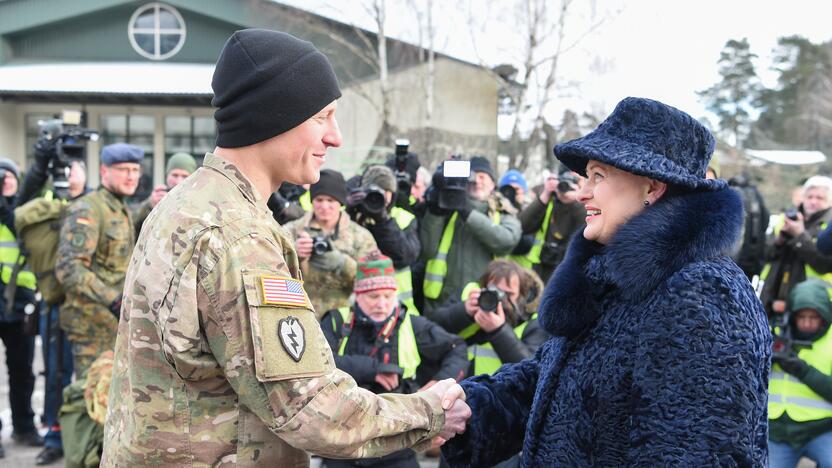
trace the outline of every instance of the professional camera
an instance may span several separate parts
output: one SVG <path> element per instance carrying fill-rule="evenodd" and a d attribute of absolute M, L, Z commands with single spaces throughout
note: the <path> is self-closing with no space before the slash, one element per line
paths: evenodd
<path fill-rule="evenodd" d="M 540 254 L 540 264 L 547 267 L 551 267 L 557 265 L 563 258 L 565 254 L 565 246 L 557 241 L 548 241 L 542 246 Z"/>
<path fill-rule="evenodd" d="M 787 218 L 793 221 L 797 221 L 798 219 L 798 212 L 796 208 L 791 208 L 787 210 L 786 210 L 784 214 L 786 218 Z"/>
<path fill-rule="evenodd" d="M 787 357 L 795 355 L 801 349 L 812 347 L 812 341 L 795 340 L 792 335 L 792 328 L 790 322 L 790 311 L 786 310 L 783 301 L 775 301 L 776 304 L 772 304 L 769 320 L 773 338 L 772 345 L 773 357 Z"/>
<path fill-rule="evenodd" d="M 470 171 L 470 161 L 465 161 L 461 160 L 460 156 L 452 156 L 451 159 L 444 161 L 441 166 L 442 172 L 442 177 L 438 195 L 439 207 L 444 210 L 454 211 L 463 209 L 466 205 L 468 196 L 467 189 L 469 183 Z"/>
<path fill-rule="evenodd" d="M 506 293 L 497 287 L 489 286 L 481 290 L 477 305 L 481 310 L 489 312 L 496 312 L 498 305 L 502 302 L 506 300 Z"/>
<path fill-rule="evenodd" d="M 39 139 L 55 141 L 55 153 L 51 162 L 54 191 L 59 199 L 69 199 L 68 191 L 69 187 L 68 179 L 70 167 L 73 161 L 85 162 L 86 141 L 98 141 L 97 131 L 81 126 L 83 118 L 82 113 L 78 111 L 63 111 L 62 117 L 39 121 Z"/>
<path fill-rule="evenodd" d="M 517 208 L 520 208 L 520 205 L 517 200 L 517 189 L 509 184 L 507 184 L 501 187 L 497 190 Z"/>
<path fill-rule="evenodd" d="M 280 195 L 290 202 L 296 201 L 307 191 L 303 186 L 294 184 L 287 182 L 285 182 L 280 185 L 279 191 Z"/>
<path fill-rule="evenodd" d="M 556 188 L 557 191 L 562 194 L 579 189 L 578 188 L 578 182 L 579 180 L 577 176 L 570 172 L 562 172 L 558 177 L 559 181 Z"/>
<path fill-rule="evenodd" d="M 405 139 L 397 139 L 395 142 L 395 153 L 394 172 L 397 183 L 397 192 L 402 193 L 406 193 L 409 197 L 413 182 L 409 174 L 406 170 L 408 153 L 409 153 L 409 140 Z"/>

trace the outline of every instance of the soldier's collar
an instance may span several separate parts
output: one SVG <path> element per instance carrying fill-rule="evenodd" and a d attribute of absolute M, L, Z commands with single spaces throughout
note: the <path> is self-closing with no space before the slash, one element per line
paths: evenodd
<path fill-rule="evenodd" d="M 203 166 L 215 170 L 227 178 L 237 186 L 247 200 L 256 205 L 263 204 L 261 195 L 257 191 L 245 175 L 232 163 L 210 152 L 206 154 L 203 162 Z"/>
<path fill-rule="evenodd" d="M 123 209 L 126 205 L 124 199 L 115 194 L 108 189 L 101 185 L 98 189 L 104 193 L 104 199 L 107 204 L 113 211 L 117 211 Z"/>

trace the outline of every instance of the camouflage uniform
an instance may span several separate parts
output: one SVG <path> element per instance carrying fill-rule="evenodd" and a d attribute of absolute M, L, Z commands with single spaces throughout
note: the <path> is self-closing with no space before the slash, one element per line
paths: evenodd
<path fill-rule="evenodd" d="M 102 466 L 309 466 L 308 451 L 333 458 L 378 456 L 407 447 L 425 448 L 445 422 L 439 399 L 429 395 L 375 395 L 356 386 L 353 379 L 335 368 L 333 357 L 303 289 L 299 292 L 302 304 L 277 304 L 268 297 L 263 281 L 280 278 L 296 285 L 302 275 L 290 235 L 273 220 L 264 200 L 235 166 L 209 153 L 202 167 L 161 201 L 150 215 L 139 239 L 129 268 L 116 349 L 105 434 Z M 292 336 L 298 341 L 292 344 L 278 335 L 286 323 L 299 323 L 303 330 Z"/>
<path fill-rule="evenodd" d="M 73 346 L 74 368 L 78 378 L 83 378 L 93 361 L 105 351 L 112 350 L 115 343 L 118 321 L 109 308 L 122 292 L 126 270 L 135 241 L 132 213 L 123 200 L 103 187 L 78 199 L 68 207 L 66 219 L 61 229 L 55 273 L 66 293 L 66 298 L 60 309 L 60 324 Z"/>
<path fill-rule="evenodd" d="M 310 298 L 316 312 L 322 316 L 326 311 L 340 307 L 349 302 L 349 298 L 352 293 L 357 265 L 357 260 L 378 249 L 377 245 L 371 233 L 363 227 L 352 221 L 346 213 L 342 212 L 339 220 L 337 229 L 338 233 L 337 238 L 331 239 L 333 247 L 346 255 L 344 266 L 336 272 L 320 270 L 310 265 L 308 258 L 301 262 L 302 273 L 305 279 L 305 289 L 310 292 Z M 296 239 L 307 227 L 320 228 L 311 211 L 299 219 L 287 224 L 286 228 Z"/>

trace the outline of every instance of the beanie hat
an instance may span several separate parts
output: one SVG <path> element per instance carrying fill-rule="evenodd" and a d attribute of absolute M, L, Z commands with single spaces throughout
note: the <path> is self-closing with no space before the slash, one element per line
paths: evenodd
<path fill-rule="evenodd" d="M 346 183 L 343 176 L 340 172 L 330 169 L 325 169 L 320 171 L 320 177 L 319 181 L 310 187 L 311 200 L 320 195 L 328 195 L 340 202 L 342 206 L 345 205 L 347 196 Z"/>
<path fill-rule="evenodd" d="M 19 180 L 19 169 L 16 163 L 10 159 L 4 157 L 0 157 L 0 170 L 4 170 L 10 172 Z M 2 180 L 0 180 L 0 183 L 2 183 Z"/>
<path fill-rule="evenodd" d="M 225 44 L 219 56 L 212 80 L 214 95 L 211 103 L 216 109 L 214 116 L 217 126 L 217 146 L 231 148 L 251 145 L 283 133 L 299 125 L 342 95 L 336 77 L 328 58 L 309 43 L 286 33 L 261 29 L 246 29 L 234 33 Z"/>
<path fill-rule="evenodd" d="M 394 193 L 397 191 L 397 182 L 394 174 L 392 170 L 385 166 L 377 165 L 368 167 L 362 176 L 361 188 L 366 188 L 371 185 L 376 185 L 382 189 Z"/>
<path fill-rule="evenodd" d="M 471 172 L 481 172 L 485 173 L 489 175 L 493 181 L 496 181 L 496 177 L 489 160 L 482 156 L 473 156 L 470 161 L 470 168 Z"/>
<path fill-rule="evenodd" d="M 183 152 L 179 152 L 172 155 L 168 160 L 166 165 L 165 174 L 170 174 L 171 170 L 177 169 L 185 171 L 190 174 L 196 171 L 197 165 L 195 160 L 192 155 Z"/>
<path fill-rule="evenodd" d="M 506 172 L 500 180 L 498 184 L 498 188 L 511 184 L 516 184 L 522 188 L 524 192 L 528 192 L 528 187 L 527 182 L 525 178 L 519 171 L 513 169 Z"/>
<path fill-rule="evenodd" d="M 393 262 L 389 257 L 385 256 L 377 250 L 358 260 L 353 291 L 357 294 L 376 290 L 387 289 L 397 290 L 397 284 Z"/>
<path fill-rule="evenodd" d="M 610 116 L 601 123 L 594 131 L 583 137 L 555 146 L 554 151 L 556 157 L 573 171 L 586 177 L 586 165 L 589 160 L 595 160 L 628 172 L 664 182 L 668 184 L 698 190 L 719 190 L 727 187 L 727 182 L 720 179 L 713 180 L 705 179 L 706 169 L 715 145 L 714 137 L 704 126 L 689 115 L 675 108 L 650 99 L 628 97 L 621 101 Z"/>
<path fill-rule="evenodd" d="M 116 143 L 102 147 L 100 163 L 104 165 L 109 166 L 120 163 L 141 163 L 144 157 L 144 150 L 137 146 L 125 143 Z"/>

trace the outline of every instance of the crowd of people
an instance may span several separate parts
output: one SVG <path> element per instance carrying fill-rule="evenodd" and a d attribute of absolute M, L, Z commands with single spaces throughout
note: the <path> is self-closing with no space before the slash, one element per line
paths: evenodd
<path fill-rule="evenodd" d="M 805 181 L 797 207 L 782 214 L 772 231 L 763 271 L 747 275 L 726 254 L 736 253 L 743 228 L 742 197 L 708 166 L 715 140 L 701 124 L 677 109 L 646 99 L 628 98 L 591 134 L 553 149 L 561 167 L 533 185 L 516 169 L 498 175 L 488 158 L 454 156 L 430 169 L 402 143 L 384 164 L 371 165 L 352 177 L 321 167 L 328 149 L 342 143 L 335 116 L 340 91 L 327 59 L 310 44 L 283 33 L 249 29 L 235 33 L 221 52 L 213 83 L 219 141 L 200 169 L 192 155 L 178 153 L 167 159 L 166 180 L 141 204 L 128 203 L 141 177 L 142 148 L 122 142 L 102 147 L 99 188 L 88 189 L 82 160 L 67 165 L 68 197 L 55 197 L 46 179 L 55 173 L 58 140 L 38 139 L 34 162 L 23 181 L 15 163 L 1 158 L 0 259 L 4 288 L 0 335 L 6 348 L 14 441 L 43 448 L 35 462 L 45 466 L 66 457 L 66 466 L 304 463 L 310 452 L 322 456 L 324 466 L 417 467 L 416 451 L 441 446 L 443 466 L 741 465 L 794 466 L 802 455 L 832 465 L 832 179 L 819 175 Z M 45 366 L 44 437 L 37 429 L 32 405 L 34 336 L 40 332 Z M 34 267 L 49 247 L 46 238 L 55 238 L 50 263 Z M 464 160 L 467 174 L 452 174 L 447 168 Z M 288 109 L 282 113 L 250 112 L 247 107 Z M 761 279 L 757 295 L 748 276 Z"/>

